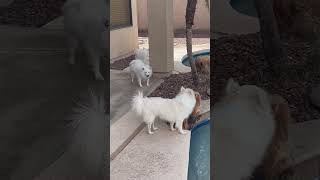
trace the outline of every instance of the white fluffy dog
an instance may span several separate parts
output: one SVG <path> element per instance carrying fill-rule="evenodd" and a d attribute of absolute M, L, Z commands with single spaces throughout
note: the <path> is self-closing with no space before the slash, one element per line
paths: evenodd
<path fill-rule="evenodd" d="M 133 99 L 132 104 L 133 109 L 138 115 L 142 116 L 142 120 L 147 124 L 148 132 L 149 134 L 153 134 L 152 130 L 158 130 L 154 125 L 155 118 L 159 117 L 162 120 L 170 122 L 170 130 L 175 131 L 174 124 L 175 122 L 180 134 L 185 134 L 182 127 L 184 119 L 185 119 L 191 114 L 196 103 L 195 94 L 193 90 L 182 86 L 180 92 L 176 96 L 176 97 L 172 99 L 168 99 L 159 97 L 143 97 L 143 95 L 140 91 Z"/>
<path fill-rule="evenodd" d="M 135 76 L 140 87 L 142 87 L 142 81 L 146 81 L 147 82 L 147 86 L 149 86 L 149 81 L 152 75 L 152 70 L 151 66 L 150 66 L 146 64 L 141 60 L 140 59 L 136 59 L 136 60 L 131 61 L 129 67 L 130 67 L 131 81 L 133 84 L 134 78 Z"/>
<path fill-rule="evenodd" d="M 108 43 L 107 40 L 107 32 L 106 22 L 108 21 L 108 17 L 107 12 L 109 5 L 106 0 L 67 0 L 63 7 L 64 21 L 65 30 L 68 35 L 68 45 L 70 49 L 69 54 L 68 63 L 72 65 L 75 64 L 75 55 L 77 47 L 81 44 L 85 49 L 96 80 L 102 80 L 104 79 L 100 72 L 100 61 L 103 55 L 103 51 L 105 50 Z"/>
<path fill-rule="evenodd" d="M 213 132 L 213 161 L 214 159 L 213 176 L 215 180 L 241 180 L 250 177 L 255 168 L 262 162 L 266 149 L 271 142 L 275 128 L 275 124 L 269 95 L 262 89 L 256 86 L 250 85 L 245 85 L 241 86 L 230 78 L 226 88 L 226 96 L 221 101 L 216 103 L 213 108 L 211 117 L 214 119 Z"/>

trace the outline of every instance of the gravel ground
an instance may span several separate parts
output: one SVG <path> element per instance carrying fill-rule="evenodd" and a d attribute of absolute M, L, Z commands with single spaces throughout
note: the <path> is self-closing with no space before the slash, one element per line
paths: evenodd
<path fill-rule="evenodd" d="M 133 56 L 130 56 L 126 58 L 121 59 L 116 61 L 111 64 L 110 65 L 110 69 L 121 70 L 122 70 L 128 67 L 130 62 L 135 59 L 135 55 L 131 55 Z"/>
<path fill-rule="evenodd" d="M 308 98 L 311 87 L 312 87 L 320 83 L 320 71 L 315 71 L 308 57 L 311 52 L 311 43 L 305 42 L 299 39 L 295 39 L 293 38 L 284 40 L 284 46 L 287 50 L 288 56 L 288 66 L 290 67 L 288 71 L 282 74 L 281 78 L 277 77 L 277 78 L 272 77 L 270 70 L 265 62 L 261 44 L 261 40 L 258 34 L 250 34 L 248 35 L 235 35 L 228 37 L 224 37 L 217 40 L 211 40 L 211 46 L 214 50 L 214 54 L 211 50 L 211 56 L 214 61 L 214 66 L 211 74 L 212 84 L 211 90 L 212 96 L 211 103 L 214 103 L 222 95 L 223 89 L 228 78 L 232 77 L 241 84 L 254 84 L 264 88 L 271 93 L 279 94 L 288 100 L 292 115 L 293 118 L 298 122 L 316 119 L 320 119 L 320 113 L 316 108 L 312 106 Z"/>
<path fill-rule="evenodd" d="M 191 71 L 190 73 L 176 74 L 174 74 L 166 78 L 164 78 L 164 82 L 152 93 L 151 93 L 150 97 L 155 97 L 172 98 L 176 96 L 176 95 L 180 90 L 181 86 L 192 89 L 199 92 L 201 96 L 201 99 L 204 100 L 210 99 L 210 95 L 209 97 L 207 93 L 208 88 L 210 88 L 210 77 L 208 76 L 199 74 L 200 80 L 198 87 L 194 87 L 191 75 Z"/>
<path fill-rule="evenodd" d="M 14 25 L 19 26 L 40 27 L 53 20 L 61 15 L 61 8 L 66 0 L 16 0 L 7 7 L 0 8 L 0 24 Z"/>

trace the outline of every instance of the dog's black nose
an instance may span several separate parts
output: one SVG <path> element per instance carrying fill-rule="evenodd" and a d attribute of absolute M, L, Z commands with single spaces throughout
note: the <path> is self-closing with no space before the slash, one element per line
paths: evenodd
<path fill-rule="evenodd" d="M 149 75 L 147 75 L 145 76 L 149 77 Z"/>

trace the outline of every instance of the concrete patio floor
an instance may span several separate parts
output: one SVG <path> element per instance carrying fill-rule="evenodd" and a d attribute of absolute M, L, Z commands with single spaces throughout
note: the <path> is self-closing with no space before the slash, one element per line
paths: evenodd
<path fill-rule="evenodd" d="M 156 123 L 156 126 L 161 129 L 157 131 L 152 135 L 147 134 L 145 127 L 118 156 L 111 162 L 110 171 L 111 179 L 122 180 L 161 180 L 165 179 L 172 180 L 186 180 L 187 178 L 189 155 L 190 132 L 185 135 L 178 134 L 178 131 L 172 132 L 170 131 L 168 126 L 162 122 L 163 123 Z"/>

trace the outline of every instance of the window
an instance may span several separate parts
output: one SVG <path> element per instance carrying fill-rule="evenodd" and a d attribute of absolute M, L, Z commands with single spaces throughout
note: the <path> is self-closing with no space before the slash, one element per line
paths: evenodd
<path fill-rule="evenodd" d="M 111 29 L 117 29 L 125 27 L 132 26 L 132 17 L 131 4 L 131 0 L 111 0 L 110 15 L 110 19 L 111 19 L 110 23 Z"/>

